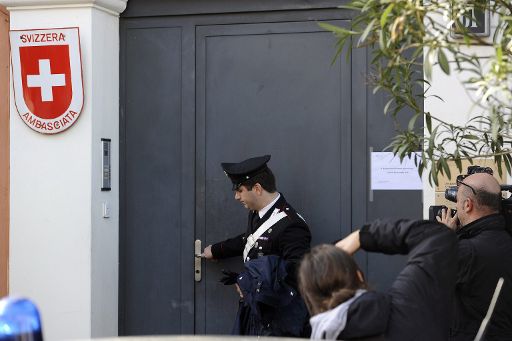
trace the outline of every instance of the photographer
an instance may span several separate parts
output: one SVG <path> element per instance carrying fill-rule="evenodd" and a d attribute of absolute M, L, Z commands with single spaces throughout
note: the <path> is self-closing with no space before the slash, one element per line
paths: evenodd
<path fill-rule="evenodd" d="M 428 341 L 447 340 L 449 336 L 450 319 L 456 276 L 456 237 L 441 224 L 430 221 L 420 221 L 400 220 L 396 221 L 378 220 L 363 226 L 335 245 L 318 245 L 303 257 L 299 270 L 299 280 L 300 288 L 311 315 L 312 339 L 341 340 L 389 340 L 396 341 L 423 340 Z M 390 289 L 384 292 L 369 290 L 363 275 L 351 255 L 361 248 L 366 251 L 390 254 L 408 254 L 408 261 L 393 283 Z"/>
<path fill-rule="evenodd" d="M 485 173 L 476 173 L 466 176 L 458 176 L 457 181 L 456 204 L 456 213 L 452 216 L 445 208 L 437 219 L 456 232 L 458 239 L 458 268 L 454 314 L 450 332 L 451 340 L 473 340 L 486 313 L 499 277 L 505 278 L 504 286 L 497 304 L 486 335 L 486 340 L 512 340 L 512 237 L 506 230 L 505 217 L 500 213 L 501 207 L 501 189 L 499 184 L 492 175 Z"/>

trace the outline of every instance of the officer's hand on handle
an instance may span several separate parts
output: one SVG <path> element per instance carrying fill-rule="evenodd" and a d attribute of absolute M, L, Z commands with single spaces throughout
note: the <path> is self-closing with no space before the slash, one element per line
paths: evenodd
<path fill-rule="evenodd" d="M 214 259 L 213 255 L 211 251 L 211 245 L 208 245 L 204 250 L 201 256 L 206 259 L 212 260 L 213 259 Z"/>
<path fill-rule="evenodd" d="M 360 247 L 359 230 L 356 230 L 346 237 L 335 244 L 335 246 L 343 250 L 349 254 L 352 255 L 357 251 L 358 251 Z"/>
<path fill-rule="evenodd" d="M 441 216 L 442 217 L 436 216 L 437 221 L 444 224 L 449 228 L 455 231 L 457 228 L 458 224 L 458 220 L 457 213 L 455 213 L 452 217 L 450 210 L 444 207 L 441 211 Z"/>

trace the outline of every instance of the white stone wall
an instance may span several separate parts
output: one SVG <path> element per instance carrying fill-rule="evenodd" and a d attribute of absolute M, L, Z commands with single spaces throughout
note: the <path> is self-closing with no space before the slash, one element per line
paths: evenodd
<path fill-rule="evenodd" d="M 118 329 L 119 228 L 119 95 L 119 20 L 112 20 L 111 14 L 101 11 L 92 11 L 92 58 L 90 66 L 92 71 L 92 77 L 90 93 L 93 99 L 92 108 L 92 171 L 92 246 L 91 261 L 92 265 L 91 282 L 92 299 L 91 304 L 91 337 L 98 337 L 109 335 L 117 335 Z M 111 138 L 112 190 L 107 192 L 100 191 L 101 183 L 101 138 Z M 103 204 L 108 205 L 110 212 L 110 218 L 103 218 Z"/>
<path fill-rule="evenodd" d="M 119 184 L 118 176 L 119 94 L 119 23 L 118 14 L 126 5 L 126 0 L 98 1 L 1 1 L 10 11 L 12 30 L 66 27 L 79 27 L 81 48 L 84 91 L 84 105 L 79 119 L 71 128 L 57 135 L 42 135 L 28 128 L 18 116 L 11 86 L 10 130 L 11 134 L 10 229 L 9 294 L 27 297 L 33 300 L 41 311 L 45 340 L 59 340 L 117 335 L 118 285 L 118 210 Z M 102 137 L 112 139 L 112 192 L 101 192 L 101 156 L 100 141 Z M 110 218 L 102 218 L 103 202 L 110 206 Z"/>

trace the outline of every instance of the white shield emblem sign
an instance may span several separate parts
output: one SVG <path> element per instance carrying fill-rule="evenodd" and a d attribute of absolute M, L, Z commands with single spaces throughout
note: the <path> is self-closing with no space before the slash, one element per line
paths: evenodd
<path fill-rule="evenodd" d="M 46 134 L 54 134 L 64 131 L 76 122 L 83 107 L 83 89 L 79 34 L 78 28 L 61 28 L 57 29 L 50 29 L 15 31 L 10 31 L 11 55 L 11 62 L 14 88 L 15 104 L 22 120 L 33 130 Z"/>

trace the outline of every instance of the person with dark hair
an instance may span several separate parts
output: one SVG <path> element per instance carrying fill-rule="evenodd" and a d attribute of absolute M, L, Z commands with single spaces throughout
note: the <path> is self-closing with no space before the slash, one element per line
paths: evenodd
<path fill-rule="evenodd" d="M 311 339 L 342 340 L 423 340 L 427 341 L 448 339 L 451 314 L 451 305 L 456 277 L 456 236 L 438 222 L 401 220 L 392 222 L 379 220 L 360 228 L 335 245 L 319 245 L 304 256 L 299 268 L 299 287 L 311 315 L 310 322 L 312 329 Z M 368 286 L 352 255 L 360 248 L 367 251 L 389 254 L 408 254 L 407 263 L 387 292 L 370 291 Z"/>
<path fill-rule="evenodd" d="M 501 207 L 501 189 L 499 183 L 492 175 L 485 173 L 477 173 L 457 179 L 456 212 L 453 216 L 444 209 L 438 219 L 455 232 L 458 238 L 458 275 L 455 296 L 455 306 L 450 336 L 450 340 L 473 340 L 486 314 L 497 283 L 500 277 L 504 277 L 504 284 L 487 331 L 485 340 L 512 340 L 512 237 L 507 230 L 504 216 L 500 213 Z"/>
<path fill-rule="evenodd" d="M 242 257 L 246 267 L 246 276 L 227 275 L 229 278 L 222 280 L 226 284 L 235 284 L 243 301 L 240 306 L 237 322 L 233 333 L 246 335 L 304 336 L 308 332 L 307 311 L 302 300 L 291 299 L 298 295 L 296 272 L 300 259 L 310 248 L 311 235 L 307 223 L 288 203 L 282 194 L 277 191 L 275 177 L 267 165 L 271 155 L 260 156 L 237 163 L 221 163 L 222 168 L 231 181 L 235 199 L 241 203 L 249 211 L 247 231 L 237 236 L 208 246 L 203 250 L 203 257 L 207 259 L 221 259 L 238 256 Z M 290 300 L 283 300 L 278 297 L 286 287 Z M 279 308 L 285 301 L 293 311 Z M 272 302 L 261 303 L 259 299 L 270 299 Z M 287 316 L 294 316 L 293 320 L 282 320 Z M 261 291 L 265 286 L 269 290 L 263 295 Z M 264 285 L 275 280 L 276 284 Z M 248 277 L 257 279 L 247 282 Z M 252 265 L 248 262 L 259 260 Z M 257 296 L 252 290 L 258 290 Z M 279 276 L 278 281 L 273 276 Z M 260 309 L 262 303 L 265 307 Z"/>

